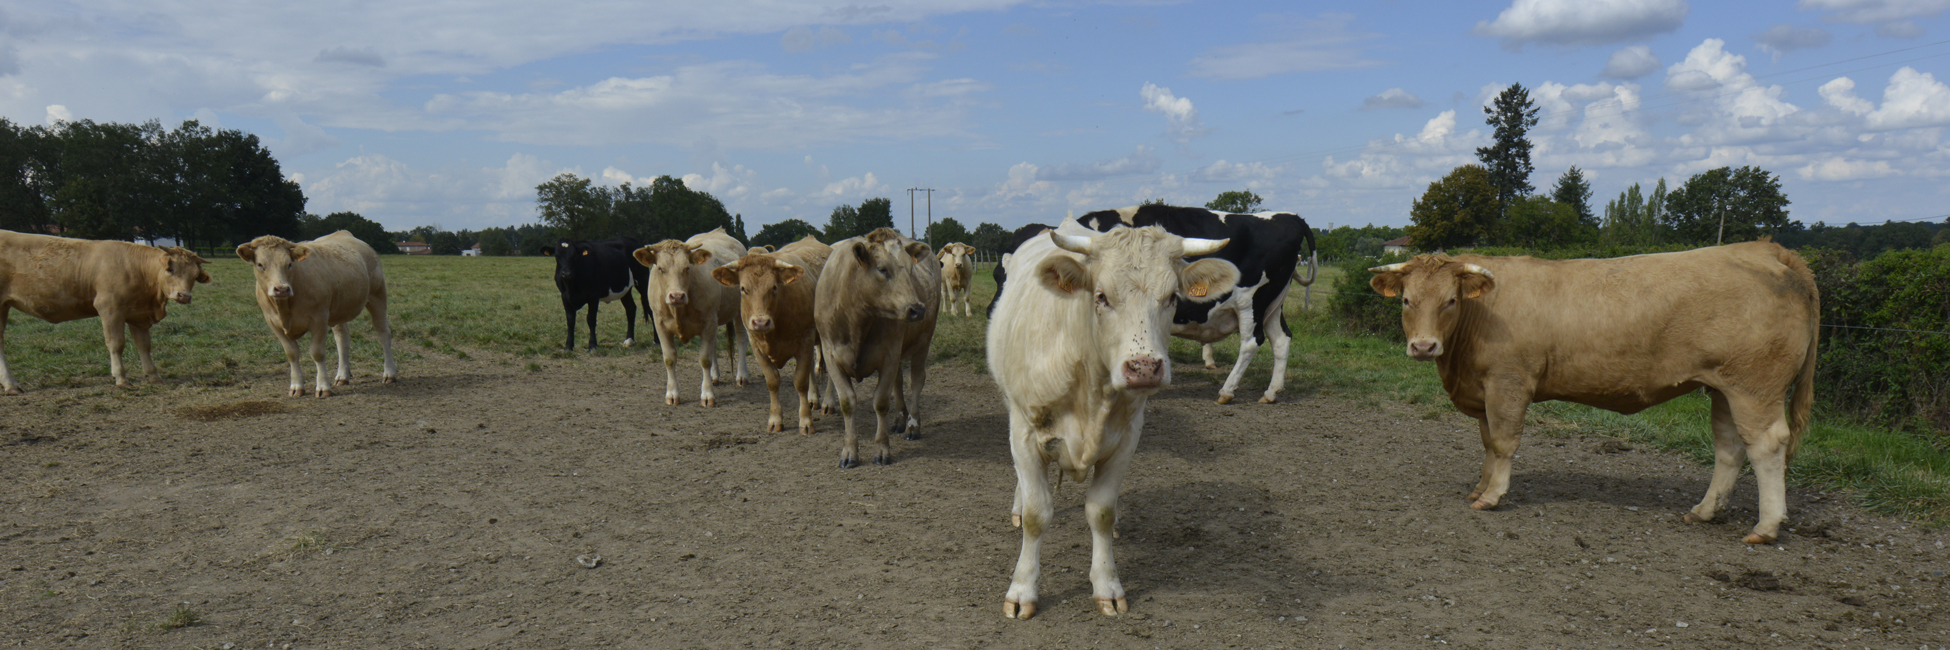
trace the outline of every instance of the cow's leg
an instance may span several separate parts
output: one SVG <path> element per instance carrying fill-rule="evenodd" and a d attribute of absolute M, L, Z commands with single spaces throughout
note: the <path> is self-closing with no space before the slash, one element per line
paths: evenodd
<path fill-rule="evenodd" d="M 781 382 L 779 369 L 773 365 L 768 355 L 756 354 L 757 362 L 764 379 L 770 399 L 770 407 L 767 428 L 768 432 L 783 432 L 782 415 L 782 409 L 779 392 Z M 795 376 L 795 387 L 800 383 Z"/>
<path fill-rule="evenodd" d="M 572 352 L 575 350 L 576 328 L 576 313 L 579 307 L 571 303 L 565 296 L 563 303 L 567 323 L 566 332 L 567 330 L 565 350 L 566 349 Z"/>
<path fill-rule="evenodd" d="M 152 382 L 160 382 L 161 378 L 152 357 L 150 330 L 154 323 L 132 323 L 128 323 L 130 337 L 138 354 L 139 359 L 143 367 L 145 380 Z"/>
<path fill-rule="evenodd" d="M 888 360 L 881 365 L 875 394 L 874 407 L 876 415 L 876 433 L 874 441 L 877 448 L 875 463 L 879 465 L 891 465 L 893 461 L 891 450 L 890 436 L 891 422 L 889 417 L 891 402 L 895 395 L 901 388 L 901 358 L 890 349 L 885 355 Z"/>
<path fill-rule="evenodd" d="M 122 355 L 125 344 L 125 323 L 120 315 L 112 315 L 110 311 L 102 310 L 100 319 L 102 323 L 104 338 L 110 360 L 111 372 L 116 386 L 126 388 L 132 386 L 126 378 Z"/>
<path fill-rule="evenodd" d="M 1228 404 L 1234 399 L 1234 394 L 1244 375 L 1252 362 L 1264 335 L 1257 331 L 1256 312 L 1249 308 L 1241 308 L 1239 312 L 1239 350 L 1233 367 L 1221 389 L 1217 400 L 1217 404 Z"/>
<path fill-rule="evenodd" d="M 314 363 L 315 371 L 315 393 L 318 398 L 328 397 L 332 394 L 327 381 L 324 346 L 326 337 L 331 328 L 327 324 L 324 317 L 314 319 L 309 328 L 310 334 L 310 356 Z"/>
<path fill-rule="evenodd" d="M 1279 393 L 1284 387 L 1292 339 L 1283 313 L 1279 313 L 1275 320 L 1266 324 L 1265 328 L 1270 335 L 1274 354 L 1274 360 L 1269 387 L 1259 402 L 1269 404 L 1277 402 Z"/>
<path fill-rule="evenodd" d="M 376 296 L 368 298 L 367 309 L 374 329 L 382 346 L 383 360 L 382 383 L 392 383 L 398 381 L 398 372 L 392 349 L 393 341 L 387 314 L 387 299 L 383 296 Z M 569 349 L 573 349 L 572 341 Z"/>
<path fill-rule="evenodd" d="M 1786 497 L 1785 478 L 1790 431 L 1784 412 L 1785 389 L 1758 397 L 1736 392 L 1727 395 L 1731 412 L 1756 477 L 1759 515 L 1756 525 L 1744 541 L 1750 544 L 1772 544 L 1778 537 L 1779 526 L 1786 519 Z"/>
<path fill-rule="evenodd" d="M 1485 459 L 1480 482 L 1469 497 L 1473 500 L 1471 508 L 1478 510 L 1494 509 L 1508 490 L 1511 473 L 1511 460 L 1519 444 L 1523 422 L 1530 396 L 1529 391 L 1499 391 L 1493 388 L 1487 391 L 1484 417 L 1480 419 L 1481 438 L 1485 449 Z"/>
<path fill-rule="evenodd" d="M 841 466 L 842 470 L 859 466 L 857 438 L 853 415 L 855 410 L 858 384 L 844 372 L 838 368 L 829 366 L 829 372 L 844 425 Z"/>
<path fill-rule="evenodd" d="M 905 391 L 907 377 L 900 375 L 900 364 L 896 363 L 894 378 L 895 382 L 892 387 L 892 397 L 890 411 L 894 416 L 890 424 L 890 431 L 894 433 L 905 434 L 907 430 L 907 405 Z M 882 385 L 885 385 L 885 378 L 890 375 L 882 375 Z"/>
<path fill-rule="evenodd" d="M 820 383 L 817 377 L 824 376 L 829 378 L 824 384 L 825 397 L 819 401 L 822 414 L 833 414 L 838 413 L 838 405 L 839 399 L 837 386 L 831 379 L 835 372 L 830 363 L 825 360 L 826 350 L 823 345 L 816 350 L 814 359 L 815 369 L 814 391 L 820 390 Z"/>
<path fill-rule="evenodd" d="M 299 363 L 299 349 L 296 340 L 287 332 L 279 332 L 273 327 L 275 337 L 284 349 L 287 359 L 289 378 L 288 397 L 300 397 L 303 393 L 302 375 Z"/>
<path fill-rule="evenodd" d="M 802 348 L 795 362 L 793 384 L 798 401 L 799 433 L 806 435 L 814 434 L 814 425 L 812 417 L 812 406 L 817 389 L 813 374 L 813 360 L 817 353 L 811 345 Z M 777 389 L 773 387 L 772 391 L 776 402 Z M 761 363 L 766 363 L 761 354 Z M 772 373 L 776 375 L 776 368 Z"/>
<path fill-rule="evenodd" d="M 1203 361 L 1203 367 L 1207 370 L 1214 370 L 1218 369 L 1216 362 L 1214 347 L 1211 343 L 1202 343 L 1201 350 Z"/>
<path fill-rule="evenodd" d="M 1046 476 L 1047 461 L 1032 440 L 1035 432 L 1028 418 L 1011 405 L 1010 414 L 1010 439 L 1012 456 L 1018 479 L 1014 522 L 1022 528 L 1022 545 L 1003 608 L 1006 618 L 1030 619 L 1037 611 L 1037 587 L 1040 576 L 1040 539 L 1053 514 L 1052 496 Z"/>
<path fill-rule="evenodd" d="M 4 389 L 5 394 L 10 395 L 22 394 L 22 390 L 12 374 L 5 358 L 4 351 L 4 333 L 12 308 L 0 304 L 0 389 Z"/>
<path fill-rule="evenodd" d="M 665 400 L 667 405 L 677 405 L 681 403 L 677 387 L 678 383 L 675 371 L 677 362 L 675 334 L 670 329 L 675 323 L 659 323 L 656 327 L 662 356 L 662 362 L 666 370 L 666 387 Z M 707 385 L 709 380 L 707 375 L 706 379 Z"/>
<path fill-rule="evenodd" d="M 716 357 L 717 353 L 717 325 L 707 321 L 700 340 L 700 351 L 699 362 L 703 376 L 701 380 L 700 401 L 702 407 L 715 407 L 715 394 L 712 386 L 718 381 L 719 362 Z"/>
<path fill-rule="evenodd" d="M 349 322 L 337 324 L 331 328 L 336 346 L 337 358 L 337 368 L 333 382 L 333 386 L 344 386 L 350 384 L 350 375 L 349 352 L 350 345 L 349 334 Z"/>
<path fill-rule="evenodd" d="M 1096 465 L 1093 480 L 1086 493 L 1086 514 L 1091 530 L 1093 546 L 1090 576 L 1093 587 L 1093 598 L 1100 613 L 1112 616 L 1128 611 L 1128 604 L 1116 570 L 1112 546 L 1116 534 L 1117 508 L 1122 479 L 1134 452 L 1142 424 L 1142 411 L 1138 411 L 1133 421 L 1123 425 L 1129 428 L 1121 437 L 1118 449 L 1108 458 Z"/>
<path fill-rule="evenodd" d="M 630 291 L 626 289 L 621 298 L 622 305 L 626 315 L 626 338 L 623 343 L 623 347 L 633 347 L 636 310 L 636 302 Z M 644 309 L 648 309 L 647 303 Z"/>
<path fill-rule="evenodd" d="M 596 333 L 600 300 L 592 300 L 587 305 L 587 310 L 588 344 L 587 349 L 593 352 L 597 345 L 597 338 Z"/>
<path fill-rule="evenodd" d="M 1683 519 L 1690 522 L 1702 522 L 1711 521 L 1721 509 L 1725 508 L 1746 460 L 1746 444 L 1741 438 L 1731 407 L 1725 394 L 1716 389 L 1708 388 L 1707 392 L 1711 400 L 1711 428 L 1714 435 L 1715 464 L 1712 478 L 1704 497 Z"/>
<path fill-rule="evenodd" d="M 923 349 L 909 360 L 912 395 L 905 402 L 905 410 L 907 415 L 905 431 L 905 440 L 916 440 L 920 439 L 918 417 L 921 404 L 922 392 L 926 384 L 928 351 Z"/>
<path fill-rule="evenodd" d="M 735 318 L 731 321 L 728 336 L 732 344 L 732 360 L 735 384 L 740 387 L 749 385 L 750 381 L 747 366 L 747 358 L 749 350 L 749 335 L 746 330 L 743 318 Z"/>

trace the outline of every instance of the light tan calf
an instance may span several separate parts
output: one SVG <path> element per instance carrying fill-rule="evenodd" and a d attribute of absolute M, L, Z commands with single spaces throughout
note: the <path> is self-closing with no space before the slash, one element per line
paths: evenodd
<path fill-rule="evenodd" d="M 779 390 L 780 382 L 779 370 L 788 360 L 797 360 L 792 384 L 799 399 L 799 433 L 813 434 L 812 408 L 818 403 L 814 372 L 819 343 L 814 322 L 815 292 L 820 271 L 832 249 L 810 236 L 772 253 L 759 252 L 758 247 L 736 262 L 714 269 L 712 276 L 726 286 L 737 288 L 740 294 L 740 314 L 749 335 L 753 353 L 764 376 L 771 401 L 766 431 L 781 432 L 783 427 Z"/>
<path fill-rule="evenodd" d="M 962 243 L 950 243 L 943 247 L 939 256 L 943 286 L 943 302 L 946 312 L 953 315 L 955 303 L 959 300 L 964 317 L 972 315 L 969 299 L 974 269 L 973 247 Z"/>
<path fill-rule="evenodd" d="M 1745 459 L 1751 460 L 1758 484 L 1759 520 L 1746 542 L 1772 543 L 1786 514 L 1785 471 L 1809 420 L 1818 335 L 1819 297 L 1813 275 L 1797 254 L 1772 243 L 1752 242 L 1689 251 L 1617 258 L 1556 261 L 1505 257 L 1423 255 L 1407 262 L 1372 269 L 1371 286 L 1383 296 L 1400 296 L 1409 357 L 1434 361 L 1445 389 L 1459 411 L 1478 419 L 1485 453 L 1481 479 L 1469 496 L 1475 509 L 1494 509 L 1509 489 L 1511 464 L 1529 403 L 1560 400 L 1631 414 L 1704 387 L 1711 398 L 1716 457 L 1715 472 L 1702 501 L 1686 516 L 1689 521 L 1711 520 L 1726 503 Z"/>
<path fill-rule="evenodd" d="M 164 318 L 168 301 L 190 304 L 195 283 L 208 283 L 212 278 L 200 268 L 207 261 L 182 247 L 162 249 L 127 242 L 82 240 L 0 230 L 0 342 L 11 310 L 15 309 L 52 323 L 99 316 L 116 386 L 129 387 L 122 359 L 125 331 L 134 341 L 147 380 L 161 380 L 151 355 L 150 327 Z M 8 395 L 22 392 L 0 350 L 0 385 Z"/>
<path fill-rule="evenodd" d="M 857 438 L 852 417 L 857 404 L 856 383 L 877 373 L 880 377 L 873 404 L 877 416 L 875 464 L 887 465 L 893 461 L 887 432 L 905 433 L 907 440 L 918 439 L 920 400 L 925 383 L 927 359 L 937 318 L 940 296 L 939 264 L 926 244 L 909 239 L 890 228 L 881 228 L 869 234 L 836 242 L 817 285 L 816 324 L 823 356 L 834 385 L 845 426 L 841 468 L 858 466 Z M 909 362 L 908 377 L 913 386 L 911 403 L 902 387 L 900 371 L 903 360 Z M 893 422 L 889 421 L 890 396 L 893 402 Z"/>
<path fill-rule="evenodd" d="M 310 354 L 315 366 L 315 395 L 320 398 L 330 396 L 324 362 L 324 334 L 329 328 L 336 342 L 337 366 L 332 385 L 350 384 L 348 323 L 364 311 L 369 312 L 382 346 L 384 362 L 382 381 L 389 384 L 398 378 L 386 312 L 388 297 L 385 279 L 376 253 L 370 246 L 343 230 L 307 242 L 295 243 L 273 236 L 260 237 L 237 248 L 238 256 L 253 265 L 256 300 L 269 327 L 286 352 L 289 369 L 289 395 L 295 397 L 303 394 L 296 339 L 311 333 Z"/>
<path fill-rule="evenodd" d="M 736 385 L 743 386 L 749 382 L 744 361 L 746 338 L 739 314 L 737 291 L 720 283 L 711 275 L 715 269 L 737 260 L 747 249 L 719 228 L 693 237 L 686 241 L 668 240 L 638 249 L 632 255 L 649 269 L 649 289 L 667 377 L 665 398 L 668 405 L 680 404 L 675 370 L 677 347 L 698 336 L 703 335 L 699 363 L 702 370 L 700 405 L 707 407 L 716 406 L 713 385 L 721 379 L 715 337 L 719 327 L 728 327 L 726 334 L 732 353 Z"/>

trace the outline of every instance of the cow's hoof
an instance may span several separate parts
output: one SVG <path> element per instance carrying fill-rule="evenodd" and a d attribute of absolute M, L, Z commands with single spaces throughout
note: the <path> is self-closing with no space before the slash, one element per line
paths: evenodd
<path fill-rule="evenodd" d="M 1750 534 L 1744 538 L 1744 542 L 1751 545 L 1755 545 L 1770 544 L 1776 542 L 1776 537 L 1772 535 L 1764 535 L 1757 532 Z"/>
<path fill-rule="evenodd" d="M 1263 396 L 1259 402 L 1263 404 L 1273 404 L 1278 402 L 1277 396 L 1272 395 Z"/>
<path fill-rule="evenodd" d="M 1006 617 L 1021 620 L 1025 620 L 1033 617 L 1036 611 L 1036 605 L 1035 601 L 1031 601 L 1023 603 L 1005 600 L 1003 608 Z"/>
<path fill-rule="evenodd" d="M 893 459 L 890 453 L 881 452 L 876 454 L 874 461 L 876 465 L 886 466 L 893 464 Z"/>
<path fill-rule="evenodd" d="M 748 378 L 739 378 L 735 380 L 736 386 L 741 387 L 748 386 L 750 382 Z"/>
<path fill-rule="evenodd" d="M 911 429 L 903 436 L 903 440 L 912 441 L 916 441 L 921 439 L 917 429 Z"/>
<path fill-rule="evenodd" d="M 1222 405 L 1230 404 L 1233 400 L 1233 395 L 1221 394 L 1216 401 L 1217 404 Z"/>
<path fill-rule="evenodd" d="M 859 463 L 857 458 L 843 457 L 840 463 L 840 469 L 849 469 L 858 467 Z"/>
<path fill-rule="evenodd" d="M 622 343 L 622 347 L 628 348 L 633 346 L 633 339 L 627 337 Z"/>
<path fill-rule="evenodd" d="M 778 433 L 783 431 L 782 419 L 774 418 L 769 420 L 768 421 L 766 431 L 772 433 Z"/>
<path fill-rule="evenodd" d="M 134 386 L 125 379 L 120 380 L 116 380 L 115 385 L 119 388 L 131 388 Z"/>
<path fill-rule="evenodd" d="M 331 396 L 332 394 L 330 390 L 326 388 L 319 388 L 316 392 L 316 397 L 320 399 L 326 398 Z"/>
<path fill-rule="evenodd" d="M 1466 499 L 1473 501 L 1479 499 L 1483 493 L 1481 489 L 1475 489 L 1467 495 Z"/>
<path fill-rule="evenodd" d="M 667 405 L 679 405 L 681 402 L 680 398 L 675 396 L 667 395 L 665 399 Z"/>
<path fill-rule="evenodd" d="M 815 433 L 815 426 L 809 421 L 801 423 L 798 430 L 799 434 L 808 436 Z"/>
<path fill-rule="evenodd" d="M 382 377 L 382 383 L 398 383 L 398 375 L 387 375 Z"/>
<path fill-rule="evenodd" d="M 1471 503 L 1470 507 L 1475 510 L 1492 510 L 1496 508 L 1498 504 L 1486 499 L 1479 499 Z"/>
<path fill-rule="evenodd" d="M 347 386 L 351 384 L 350 379 L 335 379 L 333 383 L 334 386 Z"/>
<path fill-rule="evenodd" d="M 1710 521 L 1710 518 L 1702 517 L 1692 512 L 1688 512 L 1682 516 L 1682 521 L 1689 523 L 1704 523 Z"/>
<path fill-rule="evenodd" d="M 5 393 L 7 395 L 19 395 L 23 393 L 22 389 L 18 387 L 7 387 Z"/>
<path fill-rule="evenodd" d="M 288 397 L 301 397 L 303 394 L 303 389 L 299 387 L 294 387 L 289 390 Z"/>
<path fill-rule="evenodd" d="M 1214 363 L 1207 363 L 1202 367 L 1206 370 L 1215 371 L 1220 368 Z"/>
<path fill-rule="evenodd" d="M 1017 513 L 1012 513 L 1010 516 L 1010 523 L 1012 527 L 1019 528 L 1022 526 L 1021 519 L 1021 515 Z"/>
<path fill-rule="evenodd" d="M 713 408 L 716 404 L 714 395 L 713 397 L 702 397 L 700 400 L 700 405 L 707 408 Z"/>
<path fill-rule="evenodd" d="M 1118 614 L 1128 612 L 1128 604 L 1126 599 L 1121 597 L 1115 599 L 1098 597 L 1094 599 L 1098 610 L 1102 614 L 1109 616 L 1117 616 Z"/>
<path fill-rule="evenodd" d="M 906 418 L 897 418 L 890 426 L 891 433 L 900 434 L 905 433 L 908 429 Z"/>

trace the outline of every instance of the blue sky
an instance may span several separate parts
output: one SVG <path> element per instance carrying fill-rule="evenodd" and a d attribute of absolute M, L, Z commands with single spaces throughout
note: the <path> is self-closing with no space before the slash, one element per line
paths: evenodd
<path fill-rule="evenodd" d="M 611 184 L 673 175 L 720 198 L 752 228 L 791 217 L 822 224 L 833 207 L 884 195 L 905 213 L 908 187 L 934 187 L 934 216 L 1015 225 L 1155 198 L 1197 206 L 1224 190 L 1247 188 L 1316 224 L 1406 224 L 1412 200 L 1490 138 L 1480 107 L 1510 82 L 1524 83 L 1542 110 L 1532 183 L 1545 190 L 1572 164 L 1589 173 L 1595 209 L 1633 183 L 1677 182 L 1712 167 L 1755 165 L 1780 175 L 1794 218 L 1809 224 L 1943 218 L 1950 165 L 1950 27 L 1943 18 L 1950 0 L 1806 0 L 1774 3 L 1667 0 L 1511 0 L 1440 2 L 1019 2 L 1004 0 L 802 2 L 268 2 L 165 0 L 45 0 L 0 4 L 0 115 L 28 125 L 68 119 L 177 123 L 188 118 L 259 134 L 304 189 L 313 213 L 355 210 L 395 230 L 431 223 L 458 230 L 535 221 L 533 186 L 567 170 Z"/>

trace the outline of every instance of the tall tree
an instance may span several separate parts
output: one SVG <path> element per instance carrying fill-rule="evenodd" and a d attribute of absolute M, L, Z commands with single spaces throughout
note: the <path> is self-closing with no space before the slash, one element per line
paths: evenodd
<path fill-rule="evenodd" d="M 837 206 L 829 216 L 829 220 L 824 229 L 823 240 L 830 244 L 848 238 L 863 235 L 881 227 L 895 228 L 891 214 L 891 201 L 885 197 L 865 200 L 858 208 L 848 205 Z"/>
<path fill-rule="evenodd" d="M 18 125 L 0 116 L 0 228 L 19 232 L 48 233 L 53 223 L 46 201 L 48 172 L 52 156 L 50 144 L 52 139 L 44 127 Z"/>
<path fill-rule="evenodd" d="M 1596 227 L 1598 223 L 1589 204 L 1592 191 L 1590 185 L 1579 168 L 1574 165 L 1560 176 L 1551 196 L 1552 201 L 1572 207 L 1579 220 Z"/>
<path fill-rule="evenodd" d="M 344 229 L 381 254 L 394 254 L 398 252 L 395 239 L 382 225 L 366 218 L 356 212 L 342 211 L 322 217 L 311 214 L 302 215 L 299 237 L 307 240 L 318 238 Z"/>
<path fill-rule="evenodd" d="M 923 240 L 929 242 L 936 250 L 949 243 L 961 243 L 968 244 L 972 234 L 961 224 L 950 216 L 927 227 L 927 237 Z"/>
<path fill-rule="evenodd" d="M 1237 214 L 1245 214 L 1256 212 L 1263 203 L 1263 199 L 1252 191 L 1248 190 L 1230 191 L 1221 192 L 1214 200 L 1205 204 L 1206 208 L 1221 212 Z"/>
<path fill-rule="evenodd" d="M 1778 177 L 1758 168 L 1744 166 L 1738 169 L 1723 167 L 1698 174 L 1665 197 L 1663 223 L 1679 242 L 1701 245 L 1754 240 L 1760 236 L 1800 229 L 1800 224 L 1789 220 L 1786 208 L 1790 201 L 1781 193 Z"/>
<path fill-rule="evenodd" d="M 1643 195 L 1640 185 L 1636 183 L 1605 206 L 1605 214 L 1601 228 L 1602 240 L 1605 244 L 1628 246 L 1648 246 L 1658 243 L 1661 217 L 1666 193 L 1665 183 L 1662 177 L 1649 197 Z"/>
<path fill-rule="evenodd" d="M 788 219 L 763 226 L 750 242 L 751 246 L 769 246 L 780 247 L 798 241 L 809 235 L 817 237 L 821 234 L 819 229 L 800 219 Z"/>
<path fill-rule="evenodd" d="M 1500 206 L 1496 186 L 1492 183 L 1488 170 L 1479 165 L 1465 165 L 1457 168 L 1443 178 L 1431 184 L 1423 196 L 1414 201 L 1411 210 L 1412 225 L 1406 228 L 1406 233 L 1411 239 L 1412 247 L 1418 250 L 1434 250 L 1466 246 L 1486 241 L 1493 232 Z"/>
<path fill-rule="evenodd" d="M 1544 250 L 1589 243 L 1597 239 L 1598 231 L 1596 226 L 1580 218 L 1573 207 L 1542 196 L 1532 196 L 1518 199 L 1498 225 L 1497 244 Z"/>
<path fill-rule="evenodd" d="M 997 224 L 982 221 L 972 232 L 968 243 L 981 251 L 994 253 L 1001 251 L 1002 247 L 1006 245 L 1011 233 Z"/>
<path fill-rule="evenodd" d="M 1527 131 L 1538 123 L 1537 110 L 1520 83 L 1513 83 L 1496 97 L 1491 106 L 1485 107 L 1486 123 L 1494 128 L 1494 145 L 1476 149 L 1477 156 L 1489 173 L 1492 185 L 1496 188 L 1500 205 L 1507 209 L 1517 197 L 1528 195 L 1533 189 L 1528 180 L 1534 169 L 1531 159 L 1532 144 L 1527 137 Z"/>
<path fill-rule="evenodd" d="M 609 229 L 611 197 L 606 188 L 594 186 L 589 179 L 565 172 L 536 187 L 537 202 L 542 222 L 556 230 L 559 237 L 571 239 L 601 239 Z"/>

